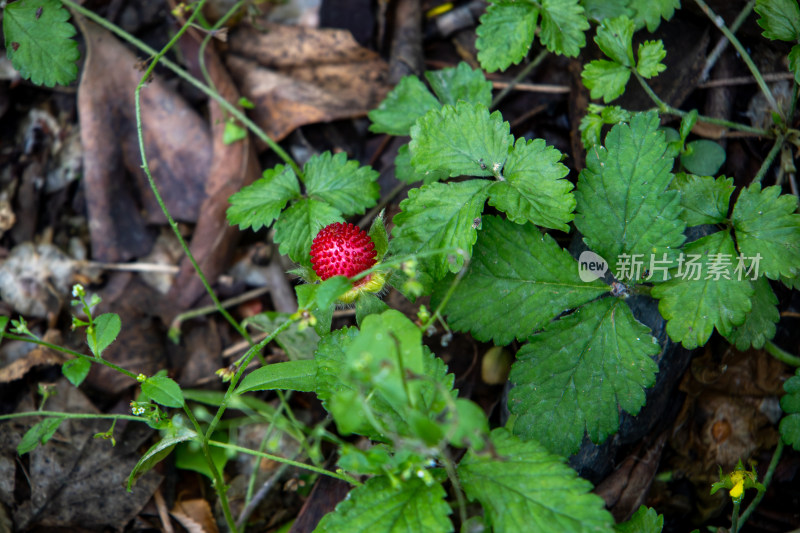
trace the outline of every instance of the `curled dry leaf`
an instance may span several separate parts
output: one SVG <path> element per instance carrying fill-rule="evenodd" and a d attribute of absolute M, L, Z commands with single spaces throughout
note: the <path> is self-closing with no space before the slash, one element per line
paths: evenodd
<path fill-rule="evenodd" d="M 28 242 L 16 246 L 0 266 L 0 297 L 6 302 L 12 305 L 16 311 L 28 317 L 46 318 L 49 313 L 57 312 L 64 296 L 69 293 L 75 269 L 73 260 L 54 246 L 49 244 L 34 245 Z"/>
<path fill-rule="evenodd" d="M 239 83 L 242 93 L 255 104 L 254 119 L 274 140 L 280 140 L 301 125 L 362 116 L 378 105 L 391 88 L 387 82 L 388 66 L 376 53 L 359 46 L 348 31 L 340 30 L 267 25 L 268 33 L 261 33 L 251 27 L 241 27 L 230 36 L 229 45 L 232 53 L 227 60 L 228 66 Z"/>
<path fill-rule="evenodd" d="M 163 223 L 165 219 L 150 189 L 143 171 L 138 146 L 134 108 L 134 91 L 143 73 L 137 67 L 140 61 L 111 34 L 81 17 L 75 16 L 86 41 L 87 54 L 78 92 L 78 102 L 81 125 L 81 138 L 84 148 L 85 187 L 93 254 L 94 259 L 105 261 L 120 261 L 142 256 L 150 250 L 154 236 L 146 229 L 146 224 Z M 140 93 L 145 148 L 152 173 L 166 204 L 174 218 L 194 223 L 205 196 L 205 181 L 211 161 L 210 137 L 206 123 L 180 96 L 156 75 Z"/>

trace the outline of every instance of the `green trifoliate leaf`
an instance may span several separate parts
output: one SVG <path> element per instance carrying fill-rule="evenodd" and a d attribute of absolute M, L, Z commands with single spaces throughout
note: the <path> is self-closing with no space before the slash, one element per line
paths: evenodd
<path fill-rule="evenodd" d="M 328 151 L 313 157 L 304 165 L 306 191 L 309 197 L 323 200 L 345 215 L 362 214 L 366 209 L 376 204 L 380 192 L 379 187 L 376 182 L 379 174 L 369 166 L 362 166 L 356 161 L 348 160 L 344 151 L 332 156 Z"/>
<path fill-rule="evenodd" d="M 682 209 L 681 217 L 689 227 L 705 224 L 717 224 L 722 222 L 726 219 L 729 209 L 730 199 L 735 187 L 733 183 L 733 178 L 720 177 L 716 179 L 710 176 L 697 176 L 692 174 L 678 173 L 669 188 L 680 191 L 680 202 Z"/>
<path fill-rule="evenodd" d="M 752 305 L 751 311 L 747 315 L 745 322 L 740 326 L 736 327 L 727 338 L 730 343 L 735 345 L 739 351 L 744 351 L 751 347 L 759 349 L 763 347 L 767 340 L 772 339 L 777 331 L 775 325 L 781 317 L 777 308 L 778 300 L 766 278 L 761 276 L 753 283 L 755 292 L 751 299 Z"/>
<path fill-rule="evenodd" d="M 672 272 L 672 280 L 654 285 L 651 295 L 659 300 L 659 311 L 667 321 L 667 332 L 673 341 L 682 343 L 685 348 L 692 349 L 705 344 L 715 327 L 724 336 L 729 335 L 734 327 L 742 324 L 751 308 L 751 298 L 754 291 L 746 271 L 742 269 L 731 236 L 726 232 L 718 232 L 688 244 L 683 248 L 677 269 Z M 748 261 L 742 261 L 745 267 Z"/>
<path fill-rule="evenodd" d="M 336 533 L 344 531 L 355 533 L 400 533 L 419 532 L 444 533 L 453 531 L 453 526 L 449 518 L 452 508 L 447 504 L 445 491 L 440 483 L 435 482 L 428 486 L 420 479 L 413 477 L 406 481 L 398 482 L 386 476 L 378 476 L 370 479 L 363 485 L 352 490 L 344 501 L 338 504 L 335 511 L 323 517 L 314 533 Z"/>
<path fill-rule="evenodd" d="M 523 2 L 515 2 L 507 0 L 490 4 L 480 19 L 480 24 L 476 30 L 477 38 L 475 45 L 478 51 L 478 59 L 482 68 L 488 72 L 507 69 L 512 63 L 517 64 L 528 54 L 534 38 L 538 18 L 539 10 L 533 3 Z"/>
<path fill-rule="evenodd" d="M 491 183 L 485 180 L 471 180 L 457 183 L 433 183 L 410 191 L 407 199 L 401 202 L 400 207 L 402 211 L 392 219 L 395 225 L 392 231 L 393 238 L 390 242 L 390 250 L 396 255 L 413 254 L 447 248 L 453 248 L 451 252 L 445 252 L 432 256 L 420 256 L 418 260 L 425 271 L 436 279 L 442 278 L 448 271 L 458 272 L 463 264 L 463 257 L 455 252 L 457 248 L 463 250 L 469 255 L 477 237 L 477 229 L 480 224 L 480 217 Z"/>
<path fill-rule="evenodd" d="M 507 214 L 510 220 L 520 224 L 530 222 L 537 225 L 569 232 L 568 224 L 574 217 L 575 200 L 571 192 L 573 187 L 570 182 L 562 179 L 570 172 L 561 162 L 562 154 L 553 147 L 548 147 L 543 139 L 528 140 L 519 138 L 503 169 L 504 180 L 494 183 L 489 190 L 489 203 Z"/>
<path fill-rule="evenodd" d="M 374 133 L 387 133 L 393 135 L 408 135 L 411 127 L 417 119 L 432 109 L 438 109 L 441 105 L 417 76 L 405 76 L 380 104 L 378 108 L 369 112 L 368 116 L 372 123 L 369 128 Z"/>
<path fill-rule="evenodd" d="M 605 106 L 594 104 L 589 104 L 588 112 L 581 121 L 579 128 L 581 132 L 581 139 L 584 145 L 587 150 L 593 146 L 601 143 L 602 127 L 607 124 L 618 124 L 622 122 L 628 122 L 631 116 L 630 112 L 618 106 Z"/>
<path fill-rule="evenodd" d="M 636 321 L 626 303 L 616 298 L 605 298 L 590 303 L 571 314 L 547 325 L 544 331 L 533 336 L 519 351 L 509 379 L 515 385 L 509 394 L 509 409 L 518 416 L 512 430 L 526 439 L 535 439 L 554 453 L 569 455 L 578 450 L 585 433 L 597 444 L 618 430 L 620 409 L 636 415 L 645 401 L 644 387 L 652 386 L 659 366 L 650 358 L 661 350 L 647 327 Z"/>
<path fill-rule="evenodd" d="M 756 4 L 754 9 L 759 16 L 757 22 L 760 27 L 764 29 L 763 36 L 769 39 L 777 40 L 790 41 L 790 42 L 800 40 L 800 8 L 796 0 L 756 0 Z"/>
<path fill-rule="evenodd" d="M 578 0 L 541 0 L 541 41 L 550 52 L 571 57 L 576 57 L 585 43 L 584 31 L 590 28 L 583 9 Z"/>
<path fill-rule="evenodd" d="M 634 22 L 625 16 L 616 18 L 604 20 L 598 28 L 597 33 L 594 39 L 599 47 L 610 59 L 619 64 L 628 67 L 634 66 L 634 60 L 632 44 L 632 39 L 634 31 Z"/>
<path fill-rule="evenodd" d="M 72 38 L 76 32 L 74 27 L 68 21 L 70 14 L 57 0 L 25 0 L 6 4 L 3 14 L 3 30 L 7 55 L 15 69 L 19 71 L 23 79 L 30 79 L 32 83 L 52 87 L 57 84 L 66 85 L 76 79 L 78 71 L 76 62 L 80 58 L 77 44 Z"/>
<path fill-rule="evenodd" d="M 344 222 L 340 211 L 325 202 L 307 198 L 298 201 L 285 210 L 275 224 L 275 242 L 280 243 L 279 250 L 281 254 L 287 255 L 295 262 L 304 265 L 310 265 L 310 248 L 314 237 L 323 227 L 334 222 Z"/>
<path fill-rule="evenodd" d="M 480 70 L 474 70 L 465 62 L 460 62 L 457 66 L 436 71 L 426 71 L 425 76 L 442 105 L 454 105 L 461 100 L 472 103 L 484 105 L 488 108 L 491 104 L 492 96 L 492 83 L 488 81 Z"/>
<path fill-rule="evenodd" d="M 795 374 L 784 383 L 784 389 L 786 393 L 781 399 L 781 408 L 787 414 L 780 422 L 779 430 L 782 438 L 785 443 L 791 445 L 795 450 L 800 451 L 800 369 Z"/>
<path fill-rule="evenodd" d="M 673 259 L 684 238 L 685 223 L 680 219 L 680 196 L 678 192 L 666 190 L 672 179 L 671 168 L 674 161 L 665 154 L 667 147 L 663 132 L 659 131 L 659 119 L 655 112 L 634 114 L 629 125 L 622 124 L 613 127 L 607 136 L 605 148 L 597 147 L 587 153 L 587 167 L 581 172 L 575 194 L 577 202 L 576 227 L 581 231 L 588 246 L 607 261 L 613 273 L 620 274 L 620 263 L 626 261 L 625 256 L 641 255 L 641 259 L 649 264 L 652 260 Z"/>
<path fill-rule="evenodd" d="M 612 527 L 613 519 L 605 509 L 602 499 L 591 493 L 591 483 L 576 476 L 574 471 L 564 464 L 562 458 L 550 453 L 535 441 L 523 441 L 502 428 L 492 431 L 491 438 L 494 448 L 494 454 L 479 454 L 471 450 L 458 465 L 457 472 L 463 488 L 469 498 L 480 502 L 493 531 L 497 533 L 515 533 L 525 531 L 535 531 L 539 533 L 576 533 L 606 531 Z"/>
<path fill-rule="evenodd" d="M 653 509 L 642 505 L 628 521 L 614 525 L 614 531 L 617 533 L 661 533 L 664 523 L 664 516 L 659 514 Z"/>
<path fill-rule="evenodd" d="M 485 105 L 460 101 L 454 106 L 447 105 L 440 109 L 431 111 L 419 119 L 411 129 L 411 139 L 410 144 L 411 160 L 418 174 L 425 175 L 430 172 L 445 170 L 451 178 L 463 175 L 476 176 L 499 176 L 513 142 L 513 137 L 509 134 L 509 122 L 504 122 L 499 112 L 490 113 Z"/>
<path fill-rule="evenodd" d="M 585 282 L 580 279 L 577 262 L 550 237 L 529 224 L 521 226 L 494 216 L 483 217 L 483 226 L 468 270 L 445 309 L 449 324 L 456 330 L 471 332 L 474 337 L 482 341 L 492 340 L 499 346 L 508 344 L 515 339 L 525 339 L 566 310 L 574 308 L 608 292 L 609 287 L 600 281 Z M 443 296 L 441 291 L 435 294 L 435 301 Z"/>
<path fill-rule="evenodd" d="M 119 315 L 112 313 L 105 313 L 95 318 L 93 322 L 93 331 L 87 331 L 87 343 L 92 353 L 97 357 L 101 357 L 103 352 L 117 337 L 121 329 L 121 321 Z"/>
<path fill-rule="evenodd" d="M 605 103 L 609 103 L 623 94 L 631 73 L 629 68 L 612 61 L 602 60 L 593 60 L 585 66 L 581 75 L 584 85 L 590 89 L 590 96 L 594 99 L 602 98 Z"/>
<path fill-rule="evenodd" d="M 680 9 L 680 0 L 631 0 L 629 6 L 634 9 L 636 13 L 634 19 L 637 29 L 641 28 L 646 25 L 649 32 L 654 32 L 660 24 L 662 18 L 665 20 L 670 20 L 674 14 L 674 9 Z"/>
<path fill-rule="evenodd" d="M 289 166 L 277 165 L 275 167 L 264 171 L 263 177 L 240 190 L 229 198 L 230 206 L 227 211 L 227 218 L 230 223 L 239 225 L 242 230 L 251 227 L 255 231 L 270 226 L 275 219 L 279 217 L 281 211 L 289 201 L 300 197 L 300 187 L 294 171 Z"/>
<path fill-rule="evenodd" d="M 769 279 L 779 279 L 780 276 L 793 277 L 800 272 L 800 214 L 796 213 L 799 198 L 791 194 L 781 195 L 781 188 L 777 186 L 768 187 L 762 190 L 760 184 L 756 183 L 742 190 L 733 210 L 732 218 L 740 251 L 745 257 L 754 258 L 760 253 L 759 271 L 764 273 Z"/>
<path fill-rule="evenodd" d="M 637 70 L 643 77 L 648 78 L 656 76 L 667 68 L 662 62 L 666 55 L 663 45 L 663 41 L 658 41 L 646 41 L 640 44 L 637 52 L 638 58 L 636 66 Z"/>

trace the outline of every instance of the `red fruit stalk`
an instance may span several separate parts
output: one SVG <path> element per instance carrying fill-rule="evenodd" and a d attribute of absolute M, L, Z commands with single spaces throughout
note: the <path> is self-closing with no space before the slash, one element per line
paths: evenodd
<path fill-rule="evenodd" d="M 376 253 L 373 242 L 367 233 L 353 224 L 345 224 L 336 222 L 324 227 L 313 240 L 310 252 L 311 262 L 314 271 L 323 281 L 337 275 L 352 277 L 376 265 Z M 360 285 L 369 281 L 370 275 L 356 282 Z"/>

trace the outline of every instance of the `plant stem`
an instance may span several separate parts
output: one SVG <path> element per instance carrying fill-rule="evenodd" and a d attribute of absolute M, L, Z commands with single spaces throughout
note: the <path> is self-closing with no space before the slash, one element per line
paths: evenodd
<path fill-rule="evenodd" d="M 739 527 L 742 526 L 753 512 L 765 495 L 766 489 L 770 484 L 775 471 L 784 449 L 784 444 L 782 438 L 779 437 L 777 446 L 774 452 L 766 473 L 764 477 L 763 483 L 765 490 L 758 493 L 750 504 L 741 515 L 739 522 Z"/>
<path fill-rule="evenodd" d="M 774 357 L 785 364 L 796 367 L 800 367 L 800 357 L 794 355 L 782 349 L 776 345 L 769 339 L 765 344 L 764 349 Z"/>
<path fill-rule="evenodd" d="M 216 92 L 173 62 L 166 58 L 162 58 L 160 62 L 180 77 L 217 102 L 226 110 L 249 129 L 286 163 L 302 179 L 303 174 L 294 159 L 274 141 L 259 127 L 234 105 L 223 98 Z M 85 16 L 136 47 L 152 56 L 157 54 L 156 50 L 112 23 L 104 19 L 95 13 L 76 3 L 72 0 L 59 0 L 64 4 L 68 6 L 75 11 Z"/>
<path fill-rule="evenodd" d="M 204 437 L 201 441 L 201 449 L 207 465 L 213 477 L 215 491 L 218 495 L 225 519 L 230 530 L 234 533 L 238 531 L 236 523 L 231 510 L 227 495 L 227 489 L 222 474 L 213 461 L 208 443 L 208 439 Z M 194 427 L 198 435 L 203 435 L 202 428 L 189 406 L 184 403 L 184 411 Z"/>
<path fill-rule="evenodd" d="M 454 292 L 464 275 L 465 275 L 469 265 L 469 257 L 465 255 L 464 259 L 464 263 L 461 269 L 455 277 L 449 287 L 444 297 L 425 324 L 420 325 L 420 330 L 424 333 L 436 320 L 441 318 L 440 313 L 448 303 Z"/>
<path fill-rule="evenodd" d="M 511 82 L 494 97 L 490 105 L 490 109 L 496 108 L 499 104 L 514 88 L 517 84 L 531 73 L 548 55 L 548 50 L 544 49 L 527 65 L 520 71 L 518 75 L 513 78 Z"/>
<path fill-rule="evenodd" d="M 739 528 L 738 521 L 739 517 L 740 501 L 736 499 L 733 503 L 733 507 L 730 532 L 733 533 L 737 533 Z"/>
<path fill-rule="evenodd" d="M 104 365 L 135 380 L 138 375 L 104 359 L 87 355 L 73 350 L 56 345 L 37 339 L 29 337 L 23 337 L 4 332 L 0 336 L 12 340 L 22 341 L 43 346 L 53 350 L 68 354 L 76 357 L 86 359 L 90 361 Z"/>
<path fill-rule="evenodd" d="M 19 418 L 42 415 L 48 417 L 68 418 L 73 419 L 111 419 L 115 420 L 119 419 L 146 423 L 146 419 L 133 415 L 109 414 L 77 413 L 50 411 L 30 411 L 25 412 L 0 415 L 0 420 Z"/>
<path fill-rule="evenodd" d="M 759 170 L 752 180 L 752 183 L 760 183 L 764 176 L 765 176 L 771 165 L 781 148 L 785 139 L 784 134 L 779 134 L 775 140 L 773 146 L 761 166 Z"/>
<path fill-rule="evenodd" d="M 442 462 L 453 487 L 453 491 L 455 492 L 459 510 L 459 516 L 462 524 L 465 524 L 467 520 L 466 503 L 460 484 L 456 470 L 452 460 L 450 458 L 445 451 L 442 455 Z"/>
<path fill-rule="evenodd" d="M 358 480 L 344 473 L 327 471 L 323 468 L 263 452 L 261 452 L 233 444 L 209 440 L 208 444 L 212 446 L 228 449 L 235 451 L 269 459 L 273 461 L 285 464 L 331 477 L 344 481 L 352 485 L 358 486 L 362 485 Z"/>
<path fill-rule="evenodd" d="M 272 333 L 257 344 L 251 347 L 245 354 L 239 367 L 231 380 L 228 388 L 221 402 L 217 412 L 214 418 L 210 424 L 204 436 L 204 441 L 208 441 L 209 437 L 213 432 L 227 407 L 233 394 L 237 384 L 248 365 L 257 352 L 261 350 L 279 334 L 285 330 L 292 324 L 299 319 L 293 317 L 285 322 Z"/>
<path fill-rule="evenodd" d="M 770 131 L 753 127 L 719 118 L 710 117 L 698 114 L 697 119 L 704 122 L 754 134 L 763 137 L 773 137 Z M 671 114 L 683 117 L 689 113 L 673 107 L 660 99 L 652 89 L 644 78 L 633 68 L 632 72 L 646 93 L 653 101 L 657 105 L 659 112 L 666 114 Z"/>
<path fill-rule="evenodd" d="M 770 105 L 776 113 L 783 114 L 760 72 L 741 43 L 729 29 L 725 26 L 724 19 L 714 13 L 708 5 L 702 0 L 695 0 L 696 3 L 727 38 L 736 49 L 751 72 L 753 76 Z"/>

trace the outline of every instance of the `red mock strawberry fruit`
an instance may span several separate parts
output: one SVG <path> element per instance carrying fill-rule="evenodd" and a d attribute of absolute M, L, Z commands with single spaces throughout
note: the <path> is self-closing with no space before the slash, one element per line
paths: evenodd
<path fill-rule="evenodd" d="M 367 233 L 354 225 L 335 222 L 321 229 L 314 239 L 310 251 L 311 263 L 315 272 L 323 281 L 337 275 L 352 277 L 376 265 L 376 251 L 373 242 Z M 357 285 L 361 285 L 369 281 L 370 275 L 358 281 Z"/>

